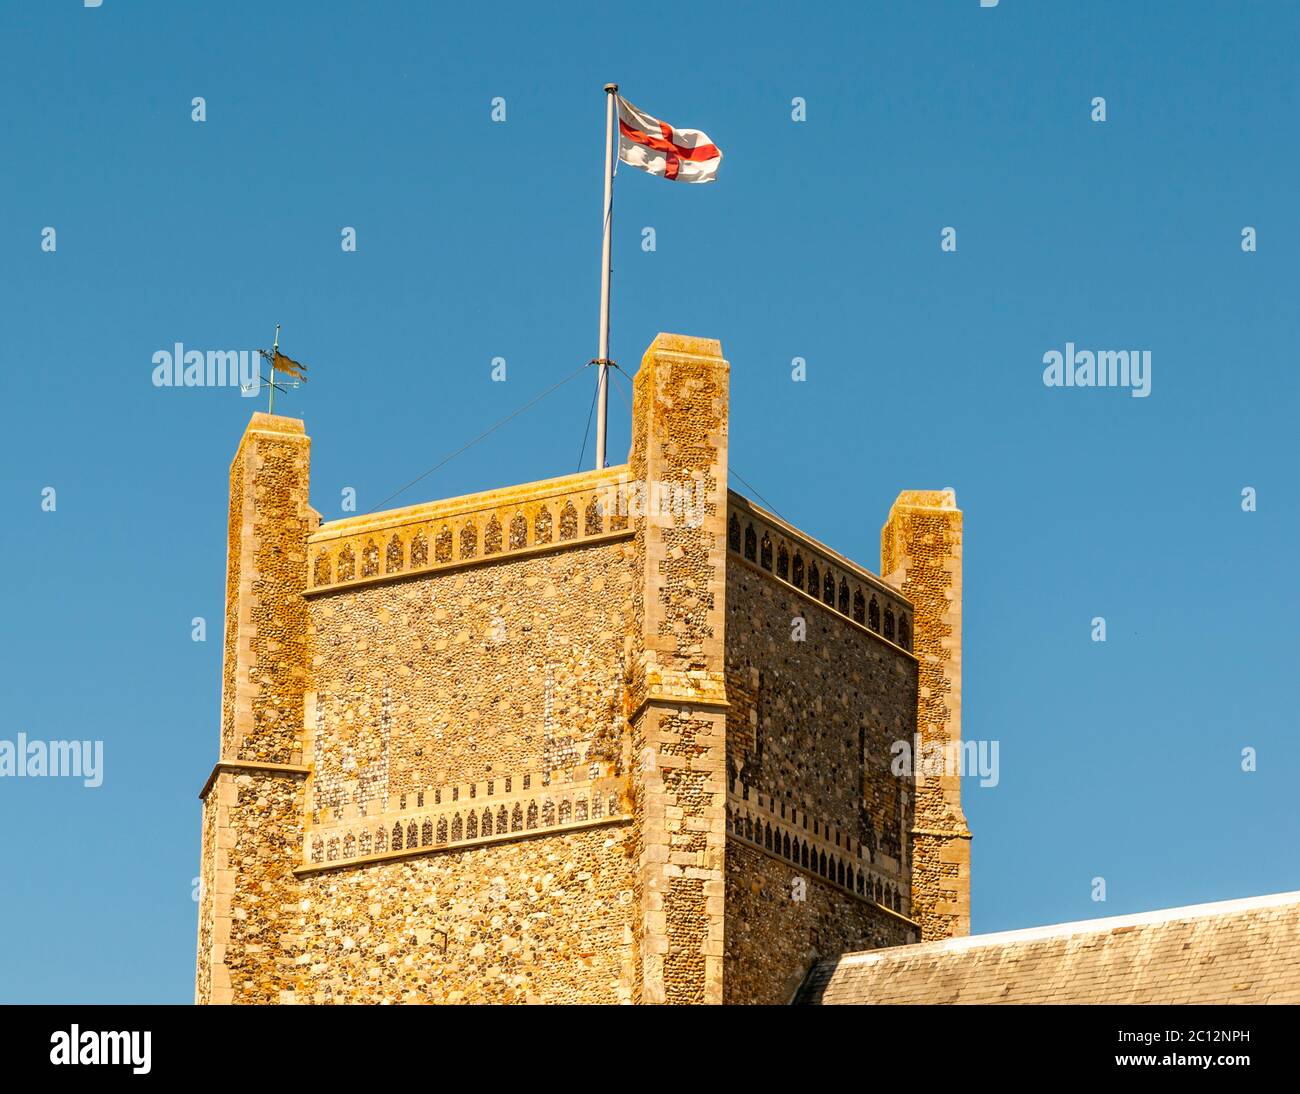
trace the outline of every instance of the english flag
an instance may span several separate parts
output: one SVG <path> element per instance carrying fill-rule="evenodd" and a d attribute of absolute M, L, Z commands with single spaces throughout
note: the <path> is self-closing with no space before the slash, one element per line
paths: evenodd
<path fill-rule="evenodd" d="M 617 101 L 619 121 L 619 160 L 656 176 L 689 183 L 706 183 L 714 181 L 723 155 L 704 132 L 691 129 L 677 129 L 643 112 L 620 96 Z"/>

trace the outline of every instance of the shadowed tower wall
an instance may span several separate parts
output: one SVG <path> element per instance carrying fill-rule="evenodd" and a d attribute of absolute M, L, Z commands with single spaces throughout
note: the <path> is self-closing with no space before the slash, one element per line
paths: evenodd
<path fill-rule="evenodd" d="M 726 905 L 726 1002 L 788 1003 L 811 966 L 828 955 L 914 941 L 919 935 L 910 911 L 911 782 L 890 773 L 892 744 L 912 737 L 916 720 L 917 662 L 910 650 L 912 605 L 883 581 L 770 513 L 734 494 L 730 499 L 727 599 L 728 767 L 728 834 Z"/>

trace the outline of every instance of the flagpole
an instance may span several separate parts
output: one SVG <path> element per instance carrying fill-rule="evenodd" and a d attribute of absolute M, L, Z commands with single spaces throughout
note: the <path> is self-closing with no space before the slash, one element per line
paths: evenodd
<path fill-rule="evenodd" d="M 603 469 L 606 465 L 606 439 L 608 376 L 612 221 L 612 189 L 614 164 L 616 103 L 618 86 L 611 83 L 604 86 L 607 97 L 607 119 L 605 139 L 605 162 L 600 319 L 598 364 L 598 408 L 596 446 L 596 469 Z"/>
<path fill-rule="evenodd" d="M 277 323 L 273 345 L 272 358 L 270 365 L 268 414 L 273 414 L 273 403 L 275 386 L 274 375 L 275 371 L 274 364 L 276 354 L 278 351 L 278 338 L 281 326 Z"/>

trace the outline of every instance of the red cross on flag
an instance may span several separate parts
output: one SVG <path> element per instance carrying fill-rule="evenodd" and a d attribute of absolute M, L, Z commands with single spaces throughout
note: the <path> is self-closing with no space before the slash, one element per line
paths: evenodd
<path fill-rule="evenodd" d="M 672 180 L 693 183 L 707 183 L 715 180 L 723 155 L 704 132 L 691 129 L 677 129 L 643 112 L 620 96 L 617 100 L 619 128 L 619 160 L 652 174 Z"/>

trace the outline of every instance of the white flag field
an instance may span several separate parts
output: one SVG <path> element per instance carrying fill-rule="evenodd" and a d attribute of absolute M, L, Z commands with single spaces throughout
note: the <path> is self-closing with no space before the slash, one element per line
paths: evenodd
<path fill-rule="evenodd" d="M 619 126 L 619 159 L 623 162 L 657 176 L 680 182 L 707 183 L 715 180 L 723 154 L 703 131 L 691 129 L 675 129 L 667 123 L 646 114 L 620 96 L 617 101 Z"/>

